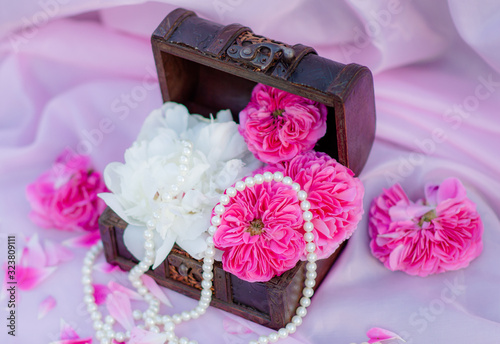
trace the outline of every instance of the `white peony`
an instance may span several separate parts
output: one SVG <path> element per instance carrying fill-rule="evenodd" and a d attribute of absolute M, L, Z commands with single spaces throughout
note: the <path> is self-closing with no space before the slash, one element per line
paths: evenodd
<path fill-rule="evenodd" d="M 137 139 L 125 153 L 125 163 L 111 162 L 104 171 L 105 182 L 111 193 L 100 194 L 101 198 L 123 219 L 130 225 L 125 229 L 124 239 L 126 247 L 139 260 L 144 256 L 143 242 L 143 233 L 147 222 L 155 211 L 161 215 L 157 222 L 155 239 L 156 257 L 153 268 L 157 267 L 166 257 L 176 243 L 193 257 L 199 259 L 206 248 L 205 241 L 212 211 L 220 196 L 227 188 L 262 165 L 248 149 L 243 137 L 238 133 L 238 126 L 232 119 L 231 113 L 227 110 L 218 112 L 216 119 L 208 119 L 198 115 L 190 115 L 185 106 L 172 102 L 168 102 L 148 116 Z M 179 185 L 181 191 L 179 196 L 164 202 L 160 196 L 174 184 L 180 175 L 179 162 L 184 147 L 181 140 L 188 140 L 193 144 L 188 173 L 184 177 L 185 181 Z"/>

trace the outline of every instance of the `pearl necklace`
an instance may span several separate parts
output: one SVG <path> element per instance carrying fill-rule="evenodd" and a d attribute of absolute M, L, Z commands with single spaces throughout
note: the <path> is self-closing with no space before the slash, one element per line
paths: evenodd
<path fill-rule="evenodd" d="M 307 313 L 307 308 L 311 303 L 316 276 L 316 264 L 317 256 L 313 233 L 312 214 L 309 210 L 311 205 L 307 198 L 307 193 L 301 189 L 299 184 L 294 182 L 290 177 L 284 177 L 282 172 L 265 172 L 238 182 L 232 187 L 227 188 L 224 194 L 220 196 L 220 201 L 214 208 L 215 215 L 211 218 L 211 225 L 208 229 L 209 236 L 206 240 L 207 248 L 204 253 L 201 296 L 197 307 L 189 311 L 184 311 L 171 316 L 159 314 L 160 301 L 152 295 L 139 278 L 152 266 L 155 258 L 154 239 L 154 232 L 157 222 L 161 217 L 161 213 L 153 212 L 153 218 L 147 221 L 144 237 L 145 258 L 129 271 L 129 279 L 138 292 L 149 305 L 145 313 L 135 309 L 132 314 L 135 320 L 143 320 L 145 324 L 138 326 L 147 328 L 150 332 L 159 333 L 162 326 L 168 343 L 173 344 L 195 344 L 198 342 L 183 337 L 179 338 L 174 334 L 175 325 L 198 317 L 204 314 L 209 306 L 212 298 L 212 284 L 215 249 L 213 241 L 213 236 L 221 222 L 221 216 L 226 211 L 225 207 L 235 195 L 249 187 L 266 182 L 281 182 L 292 187 L 297 193 L 303 215 L 307 256 L 306 275 L 300 306 L 296 310 L 296 314 L 286 326 L 266 336 L 260 336 L 257 341 L 252 340 L 248 344 L 265 344 L 275 342 L 281 338 L 285 338 L 296 331 L 296 327 L 302 325 L 302 319 Z M 96 334 L 96 338 L 103 344 L 109 344 L 114 340 L 121 342 L 130 339 L 130 332 L 116 332 L 111 329 L 116 320 L 108 314 L 102 322 L 102 315 L 99 311 L 93 295 L 94 291 L 91 274 L 93 265 L 97 256 L 103 250 L 103 245 L 100 241 L 90 249 L 85 258 L 82 270 L 82 280 L 84 295 L 84 301 L 90 314 Z M 189 158 L 192 151 L 192 144 L 188 141 L 183 141 L 183 154 L 180 159 L 180 172 L 182 177 L 187 174 Z M 180 185 L 184 182 L 184 178 L 178 178 L 177 183 L 170 187 L 167 195 L 161 199 L 170 200 L 179 193 Z"/>

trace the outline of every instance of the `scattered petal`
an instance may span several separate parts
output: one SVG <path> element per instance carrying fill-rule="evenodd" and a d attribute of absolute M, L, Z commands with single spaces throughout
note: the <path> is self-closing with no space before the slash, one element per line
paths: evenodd
<path fill-rule="evenodd" d="M 100 239 L 100 235 L 99 231 L 93 231 L 80 236 L 75 237 L 64 241 L 63 245 L 71 247 L 84 247 L 88 248 L 92 246 L 97 243 Z"/>
<path fill-rule="evenodd" d="M 113 293 L 109 294 L 106 300 L 106 305 L 109 312 L 112 317 L 126 329 L 129 330 L 134 326 L 134 321 L 132 315 L 132 310 L 130 301 L 129 297 L 125 294 L 118 291 L 114 291 Z"/>
<path fill-rule="evenodd" d="M 393 332 L 390 331 L 385 329 L 375 327 L 367 331 L 366 335 L 367 335 L 369 339 L 368 343 L 372 344 L 373 343 L 381 342 L 382 341 L 396 339 L 405 342 L 401 337 Z"/>
<path fill-rule="evenodd" d="M 47 313 L 54 308 L 57 304 L 57 303 L 54 297 L 50 295 L 41 302 L 38 309 L 38 319 L 41 319 L 46 316 Z"/>
<path fill-rule="evenodd" d="M 108 296 L 111 292 L 109 288 L 105 285 L 99 284 L 95 284 L 93 285 L 94 289 L 94 293 L 95 303 L 98 305 L 105 303 Z"/>
<path fill-rule="evenodd" d="M 21 254 L 20 263 L 21 266 L 27 266 L 35 268 L 41 268 L 46 266 L 46 256 L 44 251 L 39 241 L 37 233 L 31 237 L 31 238 L 27 239 L 26 245 L 23 250 Z"/>
<path fill-rule="evenodd" d="M 55 266 L 68 261 L 73 260 L 74 256 L 73 252 L 68 248 L 49 240 L 45 240 L 45 252 L 47 260 L 46 261 L 46 266 Z"/>
<path fill-rule="evenodd" d="M 78 339 L 79 337 L 75 330 L 67 323 L 62 319 L 61 318 L 60 325 L 61 330 L 60 335 L 60 339 L 63 340 L 74 339 Z"/>
<path fill-rule="evenodd" d="M 113 281 L 110 281 L 107 286 L 111 292 L 113 292 L 117 291 L 122 293 L 126 295 L 132 300 L 142 300 L 143 298 L 142 296 L 133 290 L 132 290 L 121 285 Z"/>
<path fill-rule="evenodd" d="M 113 265 L 106 262 L 101 262 L 94 265 L 94 269 L 97 271 L 109 274 L 110 273 L 117 271 L 122 271 L 118 265 Z"/>
<path fill-rule="evenodd" d="M 19 289 L 24 290 L 30 290 L 34 288 L 44 280 L 51 274 L 56 270 L 56 267 L 34 268 L 30 267 L 17 266 L 16 275 L 17 285 Z"/>
<path fill-rule="evenodd" d="M 223 319 L 223 326 L 225 331 L 230 334 L 236 334 L 234 335 L 241 334 L 248 334 L 253 332 L 252 330 L 245 326 L 241 323 L 231 318 L 227 317 Z"/>
<path fill-rule="evenodd" d="M 167 340 L 167 333 L 155 333 L 141 329 L 135 326 L 131 331 L 131 337 L 128 344 L 164 344 Z"/>
<path fill-rule="evenodd" d="M 155 297 L 162 303 L 169 307 L 173 307 L 173 306 L 170 301 L 159 286 L 158 285 L 154 279 L 147 275 L 142 275 L 141 278 L 144 284 Z"/>

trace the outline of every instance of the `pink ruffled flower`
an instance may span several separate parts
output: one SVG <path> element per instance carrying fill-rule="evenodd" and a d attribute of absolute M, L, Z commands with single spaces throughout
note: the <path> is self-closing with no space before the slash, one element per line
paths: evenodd
<path fill-rule="evenodd" d="M 354 173 L 346 167 L 340 164 L 336 160 L 321 152 L 310 151 L 299 155 L 290 161 L 266 167 L 256 172 L 258 173 L 281 171 L 299 184 L 308 195 L 308 199 L 311 204 L 310 210 L 313 216 L 314 231 L 314 241 L 317 247 L 316 252 L 319 259 L 327 258 L 336 250 L 341 243 L 352 235 L 364 212 L 362 204 L 364 192 L 364 187 L 360 180 L 354 177 Z M 304 253 L 301 257 L 304 261 L 306 257 Z"/>
<path fill-rule="evenodd" d="M 30 217 L 34 223 L 42 227 L 70 231 L 82 230 L 87 231 L 98 231 L 98 217 L 105 208 L 105 203 L 96 195 L 107 190 L 100 173 L 91 169 L 89 156 L 72 155 L 66 150 L 56 161 L 52 168 L 43 174 L 33 183 L 27 186 L 27 196 L 32 208 Z"/>
<path fill-rule="evenodd" d="M 260 160 L 266 163 L 275 163 L 291 159 L 300 153 L 312 149 L 318 140 L 326 134 L 326 124 L 327 110 L 325 105 L 263 84 L 259 84 L 254 88 L 249 105 L 239 113 L 239 131 L 244 138 L 251 152 Z"/>
<path fill-rule="evenodd" d="M 292 268 L 296 265 L 304 251 L 305 243 L 301 230 L 303 225 L 302 212 L 300 208 L 296 193 L 292 188 L 281 183 L 270 183 L 266 183 L 246 188 L 230 199 L 230 203 L 225 206 L 226 210 L 221 217 L 221 223 L 213 238 L 216 248 L 223 250 L 222 263 L 225 270 L 244 280 L 252 282 L 264 282 Z"/>
<path fill-rule="evenodd" d="M 464 268 L 481 253 L 483 225 L 474 203 L 467 198 L 465 188 L 457 178 L 448 178 L 439 185 L 426 185 L 425 192 L 425 199 L 414 202 L 410 201 L 399 184 L 393 186 L 374 199 L 370 208 L 369 231 L 371 239 L 370 245 L 373 255 L 392 271 L 400 270 L 412 275 L 424 276 Z"/>

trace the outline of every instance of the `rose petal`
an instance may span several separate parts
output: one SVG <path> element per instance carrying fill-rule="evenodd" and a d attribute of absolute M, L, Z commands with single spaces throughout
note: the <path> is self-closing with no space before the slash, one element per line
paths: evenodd
<path fill-rule="evenodd" d="M 113 293 L 109 294 L 106 300 L 106 306 L 111 316 L 126 329 L 129 330 L 134 326 L 134 321 L 133 319 L 131 305 L 129 297 L 125 294 L 118 291 L 114 291 Z"/>
<path fill-rule="evenodd" d="M 60 339 L 62 340 L 79 339 L 79 337 L 75 330 L 67 323 L 62 319 L 60 321 Z"/>
<path fill-rule="evenodd" d="M 39 241 L 38 235 L 36 234 L 27 240 L 26 246 L 23 249 L 20 260 L 20 265 L 25 266 L 36 268 L 42 268 L 46 266 L 46 256 L 44 251 Z"/>
<path fill-rule="evenodd" d="M 38 319 L 41 319 L 46 316 L 47 313 L 54 308 L 57 304 L 56 300 L 53 296 L 49 296 L 43 300 L 40 304 L 38 310 Z"/>
<path fill-rule="evenodd" d="M 110 281 L 107 286 L 111 292 L 120 292 L 126 295 L 132 300 L 142 300 L 143 298 L 140 294 L 113 281 Z"/>
<path fill-rule="evenodd" d="M 65 262 L 72 260 L 74 256 L 73 252 L 69 249 L 57 243 L 55 243 L 49 240 L 45 240 L 45 253 L 47 258 L 46 262 L 47 266 L 54 266 L 59 264 Z"/>
<path fill-rule="evenodd" d="M 22 290 L 30 290 L 34 288 L 44 280 L 57 269 L 54 267 L 38 268 L 26 267 L 18 266 L 16 272 L 16 278 L 18 287 Z"/>
<path fill-rule="evenodd" d="M 163 292 L 154 279 L 147 275 L 142 275 L 141 278 L 144 284 L 155 297 L 162 303 L 168 306 L 169 307 L 173 307 L 173 306 L 167 297 Z"/>
<path fill-rule="evenodd" d="M 108 274 L 117 271 L 122 271 L 119 266 L 120 265 L 114 265 L 110 264 L 107 262 L 99 262 L 94 265 L 94 270 Z"/>
<path fill-rule="evenodd" d="M 387 340 L 396 339 L 405 342 L 400 336 L 388 330 L 376 327 L 367 331 L 366 335 L 367 335 L 369 339 L 368 343 L 372 344 L 378 342 Z"/>
<path fill-rule="evenodd" d="M 94 231 L 86 234 L 69 239 L 64 241 L 63 245 L 71 247 L 83 247 L 88 248 L 92 246 L 97 243 L 100 239 L 100 235 L 99 231 Z"/>
<path fill-rule="evenodd" d="M 106 300 L 108 296 L 111 292 L 109 288 L 105 285 L 99 284 L 95 284 L 93 285 L 94 289 L 94 295 L 96 305 L 100 305 L 107 301 Z"/>

